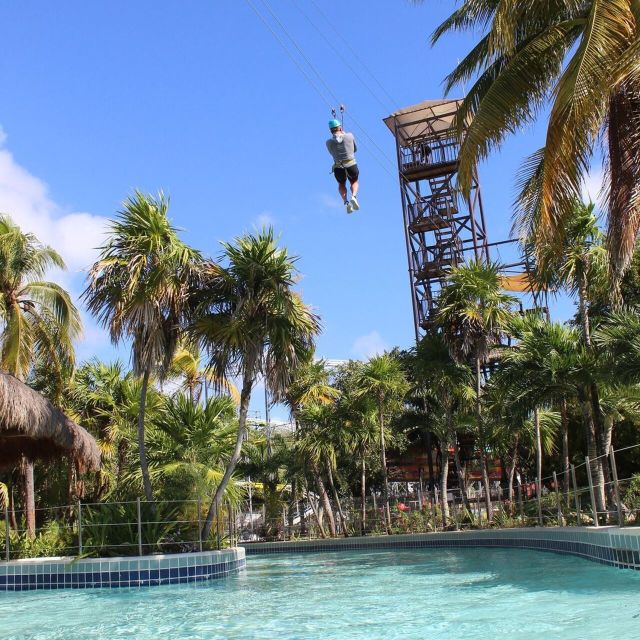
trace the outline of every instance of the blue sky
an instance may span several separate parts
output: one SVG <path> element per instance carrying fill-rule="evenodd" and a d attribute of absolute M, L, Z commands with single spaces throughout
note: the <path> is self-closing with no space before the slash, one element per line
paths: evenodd
<path fill-rule="evenodd" d="M 433 49 L 427 42 L 432 29 L 453 9 L 453 2 L 429 0 L 418 6 L 408 0 L 351 0 L 341 3 L 312 0 L 109 1 L 48 3 L 24 0 L 0 6 L 4 54 L 0 60 L 0 81 L 4 90 L 0 116 L 0 209 L 61 251 L 71 270 L 60 278 L 77 294 L 102 238 L 105 221 L 135 187 L 152 193 L 161 189 L 171 197 L 171 216 L 187 241 L 211 256 L 218 254 L 220 241 L 271 223 L 292 253 L 300 256 L 301 292 L 323 319 L 324 330 L 318 341 L 318 354 L 328 358 L 363 358 L 392 345 L 410 346 L 414 337 L 393 137 L 381 121 L 395 108 L 442 96 L 442 79 L 473 42 L 468 36 L 449 36 Z M 325 145 L 329 108 L 252 9 L 252 4 L 274 28 L 331 104 L 337 102 L 322 83 L 347 107 L 345 127 L 357 135 L 361 176 L 361 212 L 345 215 L 332 177 Z M 480 169 L 480 178 L 491 240 L 505 239 L 509 232 L 514 173 L 521 159 L 540 145 L 540 130 L 534 128 L 512 139 Z M 106 335 L 87 318 L 85 339 L 79 346 L 80 356 L 114 357 Z M 557 305 L 557 317 L 563 319 L 571 313 L 568 304 Z M 277 21 L 281 22 L 303 53 L 287 40 Z M 301 55 L 307 58 L 323 79 L 316 78 Z"/>

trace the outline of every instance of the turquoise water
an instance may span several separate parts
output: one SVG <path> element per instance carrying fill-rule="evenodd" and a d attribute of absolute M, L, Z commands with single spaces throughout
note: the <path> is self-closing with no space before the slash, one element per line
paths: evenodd
<path fill-rule="evenodd" d="M 465 549 L 457 550 L 432 549 L 247 557 L 248 568 L 239 575 L 210 583 L 125 590 L 96 590 L 11 593 L 0 595 L 0 638 L 9 640 L 113 640 L 128 639 L 145 640 L 247 639 L 310 640 L 480 639 L 579 639 L 620 640 L 640 638 L 640 575 L 575 558 L 524 550 Z"/>

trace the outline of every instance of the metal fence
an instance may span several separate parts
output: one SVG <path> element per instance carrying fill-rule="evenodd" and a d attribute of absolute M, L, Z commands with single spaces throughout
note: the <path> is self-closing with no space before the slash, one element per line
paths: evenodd
<path fill-rule="evenodd" d="M 618 479 L 616 456 L 640 446 L 639 444 L 608 453 L 612 478 L 605 482 L 594 478 L 589 458 L 565 471 L 543 476 L 539 491 L 536 481 L 515 480 L 511 501 L 505 484 L 495 483 L 490 490 L 491 510 L 487 506 L 484 488 L 476 480 L 463 495 L 459 488 L 448 489 L 444 500 L 437 486 L 430 490 L 419 483 L 392 483 L 388 520 L 380 492 L 370 494 L 364 502 L 350 495 L 332 496 L 327 509 L 317 494 L 308 492 L 294 500 L 286 498 L 267 511 L 265 504 L 255 508 L 251 499 L 239 506 L 225 503 L 216 511 L 209 537 L 201 537 L 209 504 L 200 500 L 147 502 L 141 499 L 125 502 L 84 503 L 36 509 L 36 536 L 28 536 L 25 524 L 25 513 L 4 507 L 0 524 L 0 558 L 8 561 L 22 557 L 73 556 L 97 557 L 143 555 L 217 549 L 243 542 L 269 541 L 394 533 L 419 533 L 493 527 L 556 526 L 580 525 L 597 527 L 606 524 L 627 525 L 640 523 L 640 476 Z M 604 508 L 598 509 L 597 492 L 604 493 Z M 578 477 L 587 479 L 584 483 L 577 483 Z"/>
<path fill-rule="evenodd" d="M 95 503 L 79 502 L 69 505 L 36 509 L 36 524 L 35 535 L 28 535 L 25 512 L 4 506 L 2 534 L 0 540 L 0 558 L 7 561 L 25 557 L 68 556 L 93 557 L 131 556 L 217 549 L 235 545 L 237 538 L 235 526 L 236 512 L 228 502 L 216 509 L 210 534 L 206 539 L 201 535 L 209 504 L 203 505 L 201 500 L 148 502 L 139 498 L 132 501 Z"/>
<path fill-rule="evenodd" d="M 612 478 L 607 482 L 599 482 L 590 471 L 597 458 L 570 465 L 568 471 L 554 472 L 542 478 L 539 491 L 536 480 L 514 480 L 512 500 L 505 483 L 495 483 L 490 488 L 491 507 L 489 512 L 484 487 L 477 481 L 469 486 L 465 494 L 458 488 L 448 488 L 444 501 L 438 487 L 429 489 L 417 483 L 391 483 L 388 525 L 382 498 L 379 492 L 367 497 L 363 510 L 361 500 L 346 495 L 330 500 L 331 514 L 323 508 L 319 496 L 309 492 L 301 499 L 283 504 L 281 513 L 268 515 L 264 509 L 255 511 L 247 506 L 238 514 L 237 529 L 241 541 L 268 541 L 362 535 L 393 533 L 420 533 L 493 527 L 566 526 L 598 526 L 609 524 L 622 526 L 640 523 L 640 476 L 637 480 L 637 491 L 633 485 L 633 476 L 618 479 L 615 455 L 640 446 L 639 444 L 608 453 Z M 598 509 L 596 494 L 602 488 L 605 508 Z M 577 476 L 585 476 L 586 483 L 577 483 Z"/>

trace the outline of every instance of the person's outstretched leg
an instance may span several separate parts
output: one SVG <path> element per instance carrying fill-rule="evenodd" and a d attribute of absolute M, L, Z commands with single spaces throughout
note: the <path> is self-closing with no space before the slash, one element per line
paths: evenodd
<path fill-rule="evenodd" d="M 340 194 L 342 198 L 344 203 L 346 203 L 348 199 L 347 196 L 347 191 L 346 182 L 342 182 L 344 183 L 339 183 L 338 188 Z"/>
<path fill-rule="evenodd" d="M 346 185 L 346 181 L 339 183 L 339 192 L 343 200 L 343 202 L 346 208 L 347 213 L 352 213 L 353 209 L 352 205 L 348 199 L 348 194 Z"/>
<path fill-rule="evenodd" d="M 354 210 L 358 210 L 360 208 L 356 197 L 358 192 L 359 183 L 357 179 L 350 183 L 352 195 L 351 200 L 351 204 Z"/>

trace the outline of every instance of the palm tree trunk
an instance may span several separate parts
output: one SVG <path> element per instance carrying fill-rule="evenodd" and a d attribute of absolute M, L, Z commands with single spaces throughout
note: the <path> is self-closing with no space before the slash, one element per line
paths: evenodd
<path fill-rule="evenodd" d="M 288 526 L 290 534 L 290 537 L 293 537 L 293 533 L 295 524 L 295 518 L 296 512 L 298 508 L 297 493 L 297 486 L 296 479 L 292 478 L 290 483 L 291 489 L 290 497 L 287 514 L 288 516 Z"/>
<path fill-rule="evenodd" d="M 564 477 L 563 483 L 566 507 L 568 510 L 570 503 L 570 499 L 569 495 L 570 489 L 570 468 L 569 453 L 568 430 L 568 414 L 566 398 L 562 398 L 560 405 L 561 411 L 561 426 L 562 448 L 562 453 Z"/>
<path fill-rule="evenodd" d="M 603 511 L 607 511 L 607 503 L 612 506 L 614 502 L 613 488 L 611 482 L 611 475 L 608 460 L 605 454 L 605 441 L 603 420 L 600 406 L 598 389 L 595 382 L 591 382 L 588 387 L 587 400 L 591 402 L 591 420 L 593 436 L 595 443 L 594 452 L 598 458 L 597 462 L 598 492 L 602 494 Z M 582 272 L 579 281 L 579 310 L 581 317 L 585 346 L 588 353 L 592 352 L 592 344 L 590 332 L 590 323 L 588 305 L 588 293 L 586 272 Z"/>
<path fill-rule="evenodd" d="M 591 383 L 589 391 L 592 404 L 594 427 L 596 438 L 596 448 L 600 460 L 606 500 L 607 508 L 610 513 L 615 509 L 615 497 L 611 471 L 609 462 L 607 441 L 606 428 L 600 405 L 598 388 L 595 383 Z"/>
<path fill-rule="evenodd" d="M 365 454 L 363 450 L 361 460 L 361 533 L 364 537 L 366 530 L 366 463 Z"/>
<path fill-rule="evenodd" d="M 441 443 L 441 465 L 440 488 L 440 500 L 442 513 L 443 529 L 445 529 L 448 523 L 449 517 L 448 498 L 447 500 L 448 488 L 449 453 L 450 441 L 450 437 L 446 439 L 446 441 Z"/>
<path fill-rule="evenodd" d="M 35 538 L 36 531 L 35 508 L 34 473 L 34 462 L 23 456 L 20 465 L 20 470 L 23 481 L 23 501 L 24 505 L 27 534 L 29 538 Z"/>
<path fill-rule="evenodd" d="M 457 442 L 457 438 L 454 438 L 453 448 L 454 446 L 454 461 L 458 478 L 459 487 L 461 492 L 462 503 L 466 511 L 470 513 L 470 506 L 467 494 L 467 484 L 466 484 L 464 472 L 460 459 L 459 447 Z"/>
<path fill-rule="evenodd" d="M 318 467 L 316 463 L 312 461 L 311 468 L 312 474 L 318 488 L 322 503 L 323 508 L 327 515 L 329 522 L 330 533 L 332 537 L 336 537 L 336 532 L 335 521 L 332 509 L 328 495 Z"/>
<path fill-rule="evenodd" d="M 207 540 L 210 534 L 216 511 L 241 455 L 242 447 L 246 434 L 246 422 L 254 379 L 255 362 L 249 362 L 245 370 L 241 395 L 238 429 L 234 451 L 225 470 L 223 477 L 215 492 L 210 505 L 202 531 L 202 536 L 203 540 Z"/>
<path fill-rule="evenodd" d="M 542 497 L 542 448 L 541 441 L 540 418 L 538 407 L 534 407 L 534 412 L 535 435 L 536 439 L 536 491 L 538 515 L 538 522 L 541 527 L 543 525 L 542 510 L 542 505 L 541 501 Z"/>
<path fill-rule="evenodd" d="M 508 472 L 508 499 L 513 509 L 514 495 L 514 483 L 515 471 L 517 463 L 518 455 L 519 441 L 519 437 L 517 433 L 515 437 L 515 442 L 513 447 L 511 459 Z"/>
<path fill-rule="evenodd" d="M 139 410 L 138 415 L 138 439 L 140 463 L 144 489 L 147 502 L 153 502 L 153 496 L 152 487 L 149 474 L 145 443 L 145 422 L 146 399 L 149 380 L 150 372 L 147 368 L 143 375 Z"/>
<path fill-rule="evenodd" d="M 309 495 L 307 491 L 307 498 L 309 505 L 310 505 L 315 518 L 319 529 L 320 535 L 323 539 L 327 537 L 321 517 L 319 511 L 319 505 L 315 503 L 313 499 Z"/>
<path fill-rule="evenodd" d="M 330 463 L 327 460 L 327 470 L 328 478 L 331 490 L 335 501 L 342 526 L 344 536 L 348 538 L 347 522 L 344 514 L 336 487 L 333 479 L 333 475 Z"/>
<path fill-rule="evenodd" d="M 386 456 L 384 432 L 383 399 L 379 398 L 378 414 L 380 431 L 381 453 L 381 460 L 383 476 L 383 492 L 385 525 L 386 525 L 387 534 L 391 535 L 391 523 L 388 488 L 388 479 L 386 463 Z"/>
<path fill-rule="evenodd" d="M 590 459 L 590 465 L 594 487 L 597 513 L 601 513 L 605 511 L 604 477 L 602 471 L 601 460 L 598 456 L 597 452 L 595 431 L 592 413 L 592 406 L 589 397 L 589 393 L 587 388 L 581 386 L 578 389 L 578 397 L 582 412 L 585 429 L 587 444 L 587 452 Z"/>
<path fill-rule="evenodd" d="M 489 480 L 487 469 L 487 464 L 485 452 L 485 446 L 483 434 L 483 429 L 481 407 L 481 361 L 479 355 L 476 355 L 476 416 L 478 437 L 478 441 L 480 452 L 480 459 L 482 471 L 482 476 L 485 493 L 485 502 L 488 522 L 492 521 L 492 509 Z"/>

